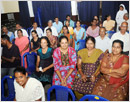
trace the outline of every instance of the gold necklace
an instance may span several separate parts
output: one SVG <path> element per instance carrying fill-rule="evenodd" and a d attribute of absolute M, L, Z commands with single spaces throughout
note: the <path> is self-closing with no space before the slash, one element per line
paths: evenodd
<path fill-rule="evenodd" d="M 112 56 L 112 61 L 111 61 L 114 65 L 116 61 L 117 62 L 118 59 L 120 58 L 121 54 L 117 56 L 116 60 L 114 62 L 113 57 L 113 53 Z"/>

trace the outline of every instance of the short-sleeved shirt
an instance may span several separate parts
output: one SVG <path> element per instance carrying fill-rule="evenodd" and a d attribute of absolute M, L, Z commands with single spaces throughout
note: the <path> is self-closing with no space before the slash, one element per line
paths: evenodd
<path fill-rule="evenodd" d="M 39 37 L 35 43 L 34 39 L 31 39 L 31 41 L 33 44 L 33 49 L 38 49 L 36 48 L 40 47 L 40 39 Z"/>
<path fill-rule="evenodd" d="M 100 39 L 102 38 L 99 36 L 95 38 L 96 42 L 95 48 L 100 49 L 104 52 L 108 49 L 110 53 L 110 39 L 106 36 L 105 35 L 104 39 Z"/>
<path fill-rule="evenodd" d="M 124 45 L 123 50 L 125 52 L 129 51 L 129 45 L 130 47 L 129 40 L 129 34 L 126 32 L 125 34 L 121 34 L 121 32 L 116 32 L 118 33 L 114 33 L 111 38 L 110 42 L 110 46 L 112 50 L 112 44 L 114 40 L 119 40 L 123 41 Z"/>
<path fill-rule="evenodd" d="M 15 40 L 15 37 L 13 33 L 13 32 L 8 31 L 7 35 L 10 37 L 10 41 L 11 43 L 14 38 Z M 4 34 L 5 36 L 5 33 Z"/>
<path fill-rule="evenodd" d="M 3 47 L 2 56 L 10 59 L 13 57 L 20 57 L 20 53 L 18 48 L 14 43 L 10 49 L 9 50 L 7 46 L 5 46 Z M 20 66 L 20 60 L 16 59 L 15 60 L 13 63 L 2 60 L 2 62 L 1 67 L 4 68 L 13 68 L 17 66 Z"/>
<path fill-rule="evenodd" d="M 25 29 L 21 29 L 23 33 L 23 36 L 27 36 L 28 38 L 28 34 L 26 30 Z M 17 29 L 14 33 L 15 34 L 15 38 L 19 37 L 18 36 L 17 33 Z"/>
<path fill-rule="evenodd" d="M 76 23 L 74 21 L 70 19 L 70 23 L 69 21 L 71 27 L 74 27 L 74 23 Z M 64 26 L 66 23 L 66 19 L 64 22 Z"/>
<path fill-rule="evenodd" d="M 63 25 L 62 22 L 58 21 L 58 25 L 55 21 L 53 24 L 53 25 L 57 30 L 58 33 L 60 33 L 62 29 Z"/>
<path fill-rule="evenodd" d="M 37 33 L 39 38 L 41 38 L 44 34 L 43 35 L 43 30 L 39 27 L 37 27 L 36 30 Z M 30 41 L 32 38 L 32 34 L 31 33 L 34 29 L 33 27 L 30 32 Z"/>
<path fill-rule="evenodd" d="M 51 26 L 52 34 L 52 35 L 57 36 L 58 36 L 57 29 L 53 26 Z M 46 31 L 49 27 L 47 26 L 44 30 L 44 35 L 42 36 L 47 36 Z"/>
<path fill-rule="evenodd" d="M 108 20 L 110 21 L 105 20 L 103 23 L 103 27 L 105 27 L 107 31 L 110 31 L 114 26 L 115 28 L 115 21 L 113 20 Z"/>
<path fill-rule="evenodd" d="M 15 79 L 14 81 L 15 95 L 16 101 L 26 101 L 30 102 L 31 101 L 35 101 L 39 99 L 42 99 L 43 102 L 45 101 L 45 96 L 44 89 L 41 83 L 41 82 L 34 78 L 29 78 L 25 86 L 25 88 L 24 88 L 17 83 Z"/>

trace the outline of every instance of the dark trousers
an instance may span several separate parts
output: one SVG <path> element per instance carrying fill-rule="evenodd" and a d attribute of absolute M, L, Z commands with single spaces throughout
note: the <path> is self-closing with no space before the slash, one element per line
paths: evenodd
<path fill-rule="evenodd" d="M 1 80 L 4 76 L 9 75 L 13 76 L 15 74 L 13 72 L 15 68 L 1 68 Z"/>

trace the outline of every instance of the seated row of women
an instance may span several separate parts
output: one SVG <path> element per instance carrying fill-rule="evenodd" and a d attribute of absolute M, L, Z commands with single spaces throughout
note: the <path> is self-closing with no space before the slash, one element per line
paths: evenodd
<path fill-rule="evenodd" d="M 113 41 L 112 48 L 112 53 L 108 53 L 107 50 L 104 54 L 102 50 L 98 49 L 95 48 L 95 38 L 94 38 L 90 36 L 86 39 L 86 48 L 83 49 L 79 51 L 78 52 L 77 56 L 76 57 L 76 52 L 73 48 L 69 46 L 69 41 L 67 37 L 62 35 L 59 39 L 59 41 L 60 47 L 59 47 L 54 50 L 50 47 L 50 43 L 47 37 L 42 37 L 41 40 L 41 48 L 38 49 L 37 54 L 36 71 L 30 76 L 37 79 L 42 82 L 43 86 L 44 86 L 49 83 L 52 83 L 52 85 L 58 85 L 65 86 L 72 89 L 78 99 L 82 97 L 83 95 L 88 94 L 92 94 L 101 96 L 109 100 L 117 101 L 121 101 L 126 100 L 126 99 L 128 95 L 129 69 L 129 57 L 123 54 L 122 55 L 123 49 L 123 42 L 119 40 L 117 40 Z M 77 69 L 76 67 L 77 64 Z"/>

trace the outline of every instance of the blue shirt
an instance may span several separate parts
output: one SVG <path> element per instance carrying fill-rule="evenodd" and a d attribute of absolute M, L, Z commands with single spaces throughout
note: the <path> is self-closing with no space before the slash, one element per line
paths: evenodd
<path fill-rule="evenodd" d="M 12 42 L 12 41 L 15 37 L 13 33 L 13 32 L 8 31 L 8 32 L 7 36 L 8 35 L 10 39 L 10 42 Z M 4 32 L 4 34 L 5 34 L 5 33 Z"/>
<path fill-rule="evenodd" d="M 70 19 L 70 23 L 69 21 L 70 25 L 68 26 L 74 27 L 74 23 L 76 23 L 74 21 Z M 65 26 L 66 21 L 65 19 L 64 24 Z"/>
<path fill-rule="evenodd" d="M 57 30 L 58 33 L 60 33 L 60 31 L 61 31 L 63 26 L 62 22 L 58 21 L 58 25 L 55 21 L 53 24 L 53 25 Z"/>

